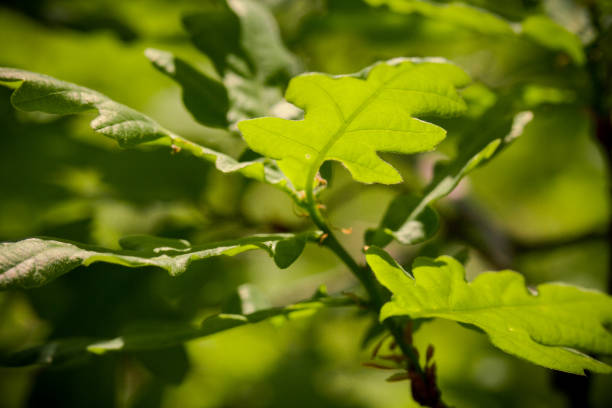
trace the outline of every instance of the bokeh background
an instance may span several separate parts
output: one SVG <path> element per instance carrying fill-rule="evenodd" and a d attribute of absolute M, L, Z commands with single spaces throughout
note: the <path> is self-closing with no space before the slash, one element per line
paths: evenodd
<path fill-rule="evenodd" d="M 408 265 L 417 254 L 468 254 L 468 275 L 509 267 L 524 273 L 528 282 L 563 281 L 599 290 L 609 290 L 610 244 L 607 228 L 610 220 L 610 178 L 605 159 L 610 151 L 595 138 L 594 99 L 608 105 L 610 84 L 593 84 L 588 47 L 610 26 L 610 1 L 548 0 L 474 0 L 469 2 L 517 23 L 531 16 L 547 16 L 568 30 L 586 52 L 586 63 L 570 48 L 555 45 L 555 35 L 534 42 L 524 36 L 494 35 L 479 28 L 478 22 L 461 22 L 421 13 L 405 13 L 355 0 L 266 0 L 277 19 L 285 43 L 307 70 L 337 73 L 352 73 L 378 60 L 401 56 L 443 56 L 457 63 L 492 94 L 514 95 L 531 108 L 535 115 L 522 136 L 494 160 L 463 181 L 454 193 L 436 206 L 442 217 L 442 229 L 433 241 L 411 248 L 390 245 L 391 254 Z M 58 117 L 14 111 L 9 102 L 9 90 L 0 88 L 0 241 L 13 241 L 32 236 L 51 236 L 115 248 L 120 237 L 136 233 L 185 238 L 196 244 L 264 232 L 307 229 L 308 221 L 297 215 L 291 201 L 275 189 L 234 176 L 220 175 L 209 165 L 186 155 L 169 155 L 166 151 L 120 150 L 114 142 L 90 131 L 87 117 Z M 369 354 L 360 347 L 369 319 L 350 309 L 322 311 L 308 318 L 242 327 L 167 350 L 100 357 L 58 368 L 0 368 L 0 407 L 386 407 L 412 407 L 408 383 L 385 383 L 389 373 L 361 366 Z M 0 4 L 0 65 L 36 71 L 95 89 L 148 115 L 178 134 L 237 157 L 246 147 L 236 135 L 198 125 L 182 105 L 180 88 L 153 68 L 142 53 L 147 46 L 169 50 L 209 73 L 214 70 L 209 60 L 192 46 L 181 25 L 181 14 L 197 10 L 206 2 L 185 0 L 13 0 Z M 214 313 L 242 284 L 250 283 L 275 306 L 307 298 L 322 283 L 333 293 L 357 286 L 351 275 L 331 254 L 313 244 L 290 269 L 279 271 L 265 254 L 254 253 L 199 262 L 178 279 L 156 269 L 127 269 L 102 264 L 80 269 L 40 289 L 0 293 L 0 351 L 6 352 L 35 345 L 49 339 L 76 336 L 111 337 L 127 322 L 149 318 L 192 319 Z M 612 405 L 612 378 L 563 376 L 494 350 L 483 335 L 451 323 L 436 321 L 424 324 L 414 338 L 420 349 L 435 345 L 440 386 L 445 400 L 456 407 L 607 407 Z M 454 156 L 465 122 L 448 120 L 449 137 L 437 152 L 412 157 L 384 156 L 402 171 L 406 183 L 395 187 L 357 185 L 341 167 L 334 167 L 332 183 L 323 198 L 334 225 L 354 231 L 342 239 L 358 258 L 364 229 L 377 225 L 388 203 L 398 191 L 421 191 L 438 159 Z M 609 68 L 611 41 L 604 37 L 599 44 L 599 63 Z M 588 11 L 596 4 L 603 26 L 597 27 Z"/>

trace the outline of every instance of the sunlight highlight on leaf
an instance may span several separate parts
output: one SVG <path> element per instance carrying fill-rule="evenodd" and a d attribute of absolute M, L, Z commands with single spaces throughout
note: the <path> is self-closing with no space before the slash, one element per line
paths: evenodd
<path fill-rule="evenodd" d="M 603 373 L 612 373 L 611 367 L 582 353 L 587 352 L 612 354 L 612 334 L 603 326 L 612 322 L 612 298 L 603 293 L 562 284 L 542 284 L 537 287 L 534 294 L 527 289 L 523 276 L 514 271 L 486 272 L 479 275 L 471 282 L 466 282 L 464 267 L 452 257 L 444 256 L 435 259 L 417 258 L 410 275 L 386 253 L 380 249 L 373 247 L 368 250 L 366 257 L 378 280 L 394 294 L 392 300 L 384 305 L 380 314 L 381 321 L 393 316 L 408 316 L 413 319 L 430 318 L 443 318 L 474 326 L 486 332 L 492 343 L 503 351 L 549 368 L 576 374 L 583 374 L 585 370 Z"/>
<path fill-rule="evenodd" d="M 465 104 L 455 89 L 469 83 L 469 77 L 457 66 L 439 60 L 395 59 L 387 62 L 377 64 L 361 72 L 362 80 L 356 76 L 333 76 L 314 73 L 301 75 L 291 80 L 285 96 L 288 101 L 305 110 L 305 120 L 294 121 L 275 118 L 261 118 L 239 122 L 238 126 L 249 146 L 260 154 L 277 159 L 279 166 L 297 190 L 311 189 L 317 170 L 327 160 L 337 160 L 345 165 L 355 180 L 366 183 L 375 183 L 391 184 L 401 182 L 402 178 L 394 168 L 379 157 L 375 152 L 393 152 L 407 154 L 431 150 L 445 137 L 445 130 L 415 117 L 423 115 L 453 115 L 465 111 Z"/>

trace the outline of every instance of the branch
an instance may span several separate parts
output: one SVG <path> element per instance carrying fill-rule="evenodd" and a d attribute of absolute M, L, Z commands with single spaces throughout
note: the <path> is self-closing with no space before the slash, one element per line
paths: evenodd
<path fill-rule="evenodd" d="M 302 205 L 308 212 L 316 226 L 322 231 L 321 244 L 336 254 L 365 288 L 370 299 L 369 308 L 378 316 L 381 308 L 385 301 L 385 296 L 380 285 L 376 280 L 373 274 L 367 266 L 360 266 L 340 243 L 320 212 L 316 203 L 312 189 L 308 189 L 306 193 L 306 200 Z M 403 327 L 396 319 L 391 318 L 385 320 L 383 324 L 391 334 L 402 352 L 408 359 L 406 370 L 416 376 L 411 380 L 413 399 L 423 405 L 438 408 L 445 408 L 446 406 L 442 400 L 434 380 L 429 376 L 420 364 L 418 355 L 412 345 L 407 343 Z M 434 393 L 428 392 L 433 389 Z"/>

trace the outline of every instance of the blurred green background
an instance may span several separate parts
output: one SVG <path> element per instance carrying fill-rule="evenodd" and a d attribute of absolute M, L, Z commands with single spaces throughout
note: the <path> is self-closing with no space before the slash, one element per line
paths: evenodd
<path fill-rule="evenodd" d="M 535 113 L 523 135 L 498 157 L 463 181 L 454 194 L 436 205 L 442 216 L 442 229 L 433 241 L 413 248 L 390 245 L 391 254 L 408 264 L 416 254 L 452 254 L 469 249 L 468 274 L 509 267 L 525 274 L 528 282 L 563 281 L 605 291 L 609 287 L 610 245 L 606 231 L 610 220 L 610 182 L 605 152 L 596 141 L 591 110 L 594 91 L 582 45 L 592 44 L 597 33 L 588 11 L 596 3 L 606 31 L 610 21 L 611 2 L 559 0 L 476 0 L 469 2 L 517 23 L 533 16 L 546 16 L 568 30 L 569 44 L 552 32 L 531 34 L 498 34 L 479 21 L 465 22 L 421 12 L 404 13 L 356 0 L 268 0 L 285 42 L 307 70 L 335 73 L 352 73 L 378 60 L 402 56 L 443 56 L 459 64 L 493 95 L 517 98 Z M 13 241 L 32 236 L 52 236 L 115 248 L 120 236 L 142 233 L 187 239 L 196 244 L 257 233 L 306 229 L 308 221 L 296 215 L 292 201 L 273 188 L 215 172 L 211 166 L 186 155 L 173 155 L 155 150 L 121 150 L 111 141 L 93 133 L 87 125 L 91 117 L 57 117 L 15 111 L 9 104 L 9 90 L 0 87 L 0 241 Z M 355 310 L 325 310 L 311 317 L 285 322 L 266 322 L 233 330 L 167 350 L 95 358 L 56 369 L 0 368 L 0 407 L 413 407 L 408 383 L 385 383 L 389 373 L 361 366 L 369 354 L 359 346 L 370 321 Z M 180 88 L 152 67 L 142 53 L 148 46 L 171 51 L 209 73 L 215 72 L 208 58 L 191 45 L 179 19 L 184 12 L 196 11 L 206 2 L 186 0 L 26 0 L 12 0 L 0 5 L 0 65 L 40 72 L 94 89 L 150 116 L 178 134 L 237 157 L 246 146 L 234 135 L 198 125 L 182 105 Z M 126 322 L 156 318 L 192 319 L 216 312 L 240 285 L 250 281 L 275 306 L 306 298 L 322 283 L 333 293 L 357 286 L 352 277 L 330 253 L 312 244 L 298 262 L 286 270 L 278 270 L 265 254 L 254 253 L 199 262 L 177 279 L 155 269 L 127 270 L 107 264 L 81 268 L 38 290 L 0 292 L 0 352 L 20 349 L 49 339 L 73 336 L 112 337 Z M 493 348 L 482 334 L 445 322 L 424 323 L 415 340 L 421 350 L 434 343 L 443 398 L 456 407 L 607 407 L 612 405 L 612 377 L 592 376 L 589 380 L 559 375 L 506 355 Z M 470 127 L 459 119 L 444 123 L 450 134 L 438 152 L 412 157 L 387 156 L 403 173 L 406 183 L 394 187 L 356 185 L 340 167 L 334 167 L 332 184 L 323 197 L 334 225 L 354 230 L 342 238 L 359 259 L 363 230 L 376 225 L 396 192 L 421 190 L 436 160 L 456 154 L 457 142 Z M 603 63 L 610 60 L 611 40 L 600 43 Z"/>

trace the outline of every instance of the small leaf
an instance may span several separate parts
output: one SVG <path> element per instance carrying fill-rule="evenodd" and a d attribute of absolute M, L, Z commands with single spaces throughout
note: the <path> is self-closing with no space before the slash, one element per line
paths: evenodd
<path fill-rule="evenodd" d="M 299 69 L 298 63 L 295 57 L 287 50 L 282 41 L 279 28 L 272 14 L 267 7 L 257 0 L 226 0 L 229 6 L 240 20 L 241 30 L 240 40 L 243 48 L 255 66 L 257 74 L 266 81 L 276 76 L 284 74 L 290 76 L 295 75 Z"/>
<path fill-rule="evenodd" d="M 228 56 L 232 55 L 242 59 L 247 59 L 240 43 L 240 23 L 237 17 L 229 8 L 225 2 L 218 2 L 208 5 L 205 11 L 186 15 L 182 19 L 183 27 L 189 34 L 194 45 L 201 51 L 208 56 L 219 74 L 223 75 L 227 67 L 228 60 Z"/>
<path fill-rule="evenodd" d="M 388 245 L 394 238 L 400 242 L 406 244 L 413 245 L 428 239 L 436 233 L 439 227 L 439 218 L 436 212 L 429 206 L 425 204 L 423 208 L 414 212 L 417 214 L 407 221 L 406 213 L 408 209 L 417 209 L 419 205 L 423 205 L 420 198 L 412 194 L 400 194 L 393 199 L 386 211 L 380 226 L 378 229 L 367 229 L 365 238 L 366 244 L 381 247 Z"/>
<path fill-rule="evenodd" d="M 145 52 L 146 57 L 151 61 L 154 67 L 177 82 L 181 86 L 183 103 L 187 109 L 198 122 L 207 126 L 224 128 L 228 126 L 227 116 L 229 108 L 229 101 L 226 89 L 223 84 L 203 74 L 186 62 L 168 52 L 149 48 Z"/>
<path fill-rule="evenodd" d="M 302 252 L 293 244 L 279 247 L 278 243 L 296 238 L 294 234 L 277 234 L 275 235 L 257 235 L 236 240 L 183 248 L 163 246 L 152 248 L 150 237 L 145 241 L 132 238 L 123 241 L 124 246 L 129 241 L 128 247 L 139 247 L 141 250 L 112 250 L 100 249 L 84 245 L 48 239 L 32 238 L 17 242 L 0 244 L 0 290 L 12 288 L 31 288 L 41 286 L 66 273 L 82 265 L 87 266 L 96 262 L 102 262 L 132 267 L 154 266 L 167 270 L 171 276 L 176 276 L 184 272 L 192 261 L 222 255 L 233 256 L 254 249 L 264 249 L 276 260 L 279 267 L 286 268 Z M 304 244 L 307 238 L 316 239 L 319 233 L 304 233 L 300 239 Z M 179 241 L 181 245 L 185 245 L 185 241 Z M 159 244 L 159 240 L 152 243 Z M 164 245 L 168 241 L 163 239 Z"/>
<path fill-rule="evenodd" d="M 530 16 L 522 22 L 522 33 L 539 44 L 549 49 L 566 52 L 573 60 L 578 65 L 583 65 L 586 60 L 585 52 L 580 38 L 575 34 L 570 32 L 545 15 Z"/>
<path fill-rule="evenodd" d="M 487 272 L 480 274 L 471 282 L 466 282 L 464 266 L 452 258 L 445 256 L 436 259 L 418 258 L 413 267 L 411 276 L 387 254 L 374 246 L 368 250 L 366 257 L 378 280 L 393 293 L 392 300 L 382 307 L 380 320 L 395 316 L 408 316 L 413 319 L 438 317 L 477 327 L 486 332 L 493 344 L 504 351 L 545 367 L 582 375 L 585 370 L 606 373 L 612 372 L 611 367 L 580 352 L 612 354 L 612 334 L 603 326 L 612 322 L 612 298 L 602 293 L 562 284 L 544 284 L 537 286 L 535 296 L 526 288 L 523 276 L 514 271 Z"/>
<path fill-rule="evenodd" d="M 304 249 L 307 238 L 305 235 L 296 235 L 296 236 L 277 242 L 275 246 L 274 261 L 279 268 L 286 268 L 292 264 L 300 256 Z"/>
<path fill-rule="evenodd" d="M 227 118 L 231 125 L 231 129 L 235 131 L 235 124 L 240 120 L 269 115 L 279 116 L 294 119 L 300 114 L 299 110 L 282 100 L 282 94 L 280 85 L 284 87 L 289 78 L 301 71 L 296 58 L 283 45 L 277 24 L 267 7 L 259 2 L 250 0 L 229 0 L 206 6 L 204 11 L 184 16 L 183 24 L 197 48 L 209 56 L 216 68 L 228 93 L 230 103 Z"/>
<path fill-rule="evenodd" d="M 195 45 L 204 53 L 210 57 L 220 75 L 224 76 L 228 68 L 244 76 L 251 76 L 236 64 L 236 59 L 245 61 L 255 75 L 265 82 L 279 75 L 291 76 L 296 74 L 299 68 L 296 59 L 283 45 L 277 24 L 273 16 L 266 6 L 257 1 L 251 0 L 227 0 L 226 4 L 217 4 L 202 12 L 187 15 L 183 17 L 183 24 Z"/>
<path fill-rule="evenodd" d="M 265 156 L 277 159 L 280 168 L 298 190 L 310 189 L 319 168 L 326 160 L 336 160 L 342 162 L 358 182 L 391 184 L 400 182 L 402 178 L 394 168 L 377 156 L 376 152 L 414 153 L 433 149 L 446 135 L 442 128 L 415 118 L 420 115 L 451 115 L 465 111 L 465 104 L 454 87 L 466 85 L 469 80 L 466 74 L 456 66 L 436 60 L 420 60 L 396 59 L 375 65 L 359 74 L 366 79 L 359 79 L 357 75 L 336 77 L 323 74 L 305 74 L 292 79 L 285 95 L 287 100 L 306 111 L 304 120 L 295 121 L 276 118 L 260 118 L 239 122 L 238 126 L 251 149 Z"/>
<path fill-rule="evenodd" d="M 186 151 L 199 158 L 213 163 L 218 170 L 224 173 L 238 172 L 244 176 L 273 185 L 291 195 L 295 195 L 293 189 L 287 185 L 287 180 L 272 161 L 264 158 L 252 161 L 240 162 L 231 157 L 187 140 L 163 128 L 154 121 L 146 116 L 112 100 L 98 92 L 44 75 L 16 69 L 0 67 L 0 85 L 17 82 L 11 100 L 15 107 L 27 111 L 39 111 L 47 113 L 67 115 L 96 109 L 99 114 L 91 123 L 92 129 L 118 141 L 120 146 L 127 147 L 144 143 L 148 145 L 165 146 L 176 151 Z"/>
<path fill-rule="evenodd" d="M 7 366 L 48 365 L 61 365 L 81 360 L 96 355 L 120 352 L 137 352 L 137 356 L 144 351 L 173 348 L 187 341 L 203 337 L 244 325 L 257 323 L 272 318 L 289 318 L 298 317 L 296 313 L 308 311 L 314 312 L 325 307 L 343 307 L 353 305 L 353 300 L 347 297 L 320 296 L 316 299 L 310 299 L 283 307 L 276 307 L 243 314 L 219 314 L 208 317 L 199 324 L 194 324 L 183 322 L 152 322 L 135 324 L 125 329 L 120 336 L 108 339 L 74 338 L 54 340 L 44 345 L 13 353 L 0 361 L 0 365 Z M 168 379 L 179 379 L 180 369 Z"/>
<path fill-rule="evenodd" d="M 508 109 L 505 104 L 499 104 L 487 111 L 489 120 L 475 120 L 475 126 L 458 148 L 459 154 L 455 159 L 447 163 L 438 164 L 434 171 L 434 177 L 432 181 L 427 187 L 423 196 L 419 199 L 404 199 L 400 196 L 392 202 L 378 228 L 367 232 L 366 239 L 370 239 L 373 245 L 382 247 L 388 244 L 392 238 L 403 244 L 408 245 L 420 242 L 429 238 L 436 232 L 438 227 L 437 218 L 429 205 L 452 192 L 462 178 L 478 167 L 484 165 L 521 135 L 525 127 L 533 118 L 532 112 L 528 111 L 520 112 L 512 117 L 506 114 L 498 114 L 500 110 Z"/>

